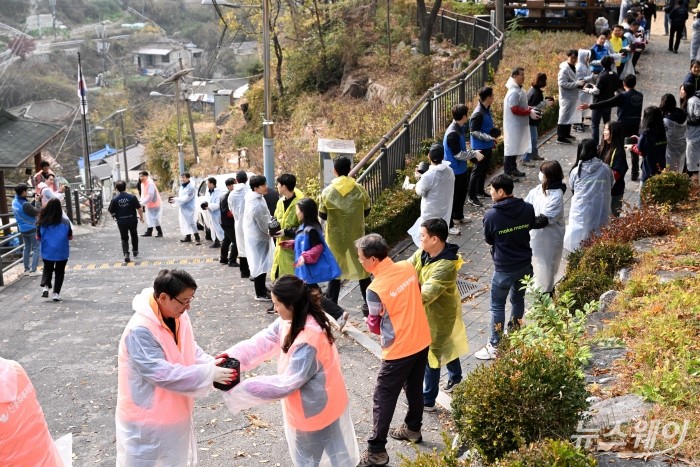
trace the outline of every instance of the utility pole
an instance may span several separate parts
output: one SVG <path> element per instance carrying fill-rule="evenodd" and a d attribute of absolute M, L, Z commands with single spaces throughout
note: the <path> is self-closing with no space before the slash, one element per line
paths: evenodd
<path fill-rule="evenodd" d="M 264 108 L 263 131 L 263 148 L 264 174 L 269 185 L 274 182 L 274 156 L 275 152 L 274 141 L 274 123 L 271 119 L 271 97 L 270 80 L 271 76 L 270 67 L 270 27 L 269 20 L 270 16 L 268 0 L 262 0 L 263 6 L 263 51 L 264 73 Z"/>
<path fill-rule="evenodd" d="M 124 112 L 128 109 L 124 108 L 117 111 L 120 117 L 120 124 L 122 144 L 123 157 L 124 171 L 124 178 L 125 182 L 129 182 L 128 170 L 127 157 L 126 144 L 126 140 L 124 126 Z M 118 160 L 118 154 L 116 154 L 114 158 Z"/>
<path fill-rule="evenodd" d="M 176 88 L 176 96 L 175 94 L 176 102 L 177 125 L 178 145 L 178 152 L 179 172 L 180 176 L 185 172 L 185 168 L 183 146 L 181 135 L 181 124 L 179 104 L 181 94 L 180 93 L 180 80 L 185 76 L 194 70 L 194 68 L 187 68 L 189 69 L 184 69 L 177 72 L 159 84 L 158 87 L 167 84 L 174 83 Z"/>
<path fill-rule="evenodd" d="M 186 105 L 190 130 L 191 140 L 192 138 L 193 149 L 197 164 L 200 160 L 195 133 L 193 123 L 191 108 L 189 99 L 186 99 Z M 180 70 L 184 69 L 182 58 L 180 56 L 179 61 Z"/>

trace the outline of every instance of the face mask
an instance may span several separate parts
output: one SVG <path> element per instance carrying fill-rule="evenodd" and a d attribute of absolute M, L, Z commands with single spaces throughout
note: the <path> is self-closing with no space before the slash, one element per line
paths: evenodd
<path fill-rule="evenodd" d="M 538 178 L 541 184 L 542 183 L 545 181 L 545 177 L 543 173 L 541 172 L 538 173 Z"/>

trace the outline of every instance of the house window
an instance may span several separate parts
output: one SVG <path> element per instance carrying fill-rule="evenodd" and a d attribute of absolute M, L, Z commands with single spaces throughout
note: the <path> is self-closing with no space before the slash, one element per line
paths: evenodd
<path fill-rule="evenodd" d="M 163 55 L 162 58 L 162 63 L 170 63 L 170 59 L 169 55 Z"/>
<path fill-rule="evenodd" d="M 154 67 L 155 65 L 155 57 L 152 55 L 146 55 L 145 58 L 145 66 L 148 67 Z"/>

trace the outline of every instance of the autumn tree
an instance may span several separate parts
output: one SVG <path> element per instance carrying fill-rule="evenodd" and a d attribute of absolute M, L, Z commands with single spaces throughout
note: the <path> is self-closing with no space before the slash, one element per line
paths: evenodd
<path fill-rule="evenodd" d="M 23 35 L 14 37 L 8 42 L 8 47 L 14 55 L 18 56 L 21 60 L 25 60 L 27 55 L 31 54 L 35 50 L 36 46 L 34 40 Z"/>
<path fill-rule="evenodd" d="M 417 18 L 420 29 L 419 38 L 419 52 L 424 55 L 430 55 L 430 41 L 434 23 L 441 6 L 442 0 L 435 0 L 428 16 L 427 12 L 425 0 L 417 0 Z"/>

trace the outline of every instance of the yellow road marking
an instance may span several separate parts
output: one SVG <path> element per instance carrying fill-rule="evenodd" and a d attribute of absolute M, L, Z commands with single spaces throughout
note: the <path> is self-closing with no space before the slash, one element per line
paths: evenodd
<path fill-rule="evenodd" d="M 120 262 L 90 263 L 86 264 L 70 264 L 65 268 L 68 270 L 80 270 L 105 269 L 127 267 L 154 266 L 163 265 L 172 265 L 177 264 L 181 265 L 186 264 L 203 264 L 216 262 L 216 260 L 212 258 L 193 258 L 189 259 L 169 260 L 139 261 L 126 263 Z"/>

